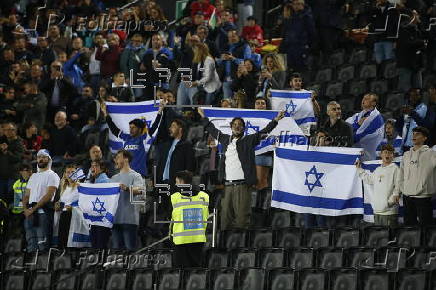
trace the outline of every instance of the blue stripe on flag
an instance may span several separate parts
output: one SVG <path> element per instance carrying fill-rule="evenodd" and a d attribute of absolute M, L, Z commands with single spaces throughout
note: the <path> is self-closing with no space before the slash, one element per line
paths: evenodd
<path fill-rule="evenodd" d="M 152 104 L 148 105 L 107 105 L 107 109 L 108 113 L 113 114 L 134 114 L 158 111 L 158 106 L 156 106 L 156 107 Z"/>
<path fill-rule="evenodd" d="M 313 122 L 317 122 L 317 118 L 313 117 L 305 117 L 307 118 L 295 119 L 295 123 L 296 121 L 297 125 L 300 125 L 306 123 Z"/>
<path fill-rule="evenodd" d="M 274 201 L 287 203 L 304 207 L 310 207 L 315 208 L 326 209 L 341 210 L 351 208 L 362 208 L 363 198 L 359 197 L 351 198 L 346 200 L 330 198 L 326 198 L 313 196 L 303 196 L 291 193 L 278 190 L 273 190 L 273 199 Z"/>
<path fill-rule="evenodd" d="M 281 134 L 279 137 L 279 142 L 282 143 L 293 143 L 297 145 L 307 145 L 308 143 L 308 139 L 306 136 L 300 135 L 293 135 Z"/>
<path fill-rule="evenodd" d="M 71 203 L 72 208 L 73 207 L 77 207 L 78 205 L 78 200 Z"/>
<path fill-rule="evenodd" d="M 371 205 L 372 204 L 364 203 L 364 215 L 372 215 L 374 214 L 373 209 Z"/>
<path fill-rule="evenodd" d="M 105 218 L 111 223 L 113 223 L 114 218 L 112 214 L 108 213 L 107 212 L 105 216 L 97 216 L 86 214 L 88 213 L 83 213 L 84 218 L 90 220 L 92 222 L 102 222 L 103 220 L 103 218 Z"/>
<path fill-rule="evenodd" d="M 334 153 L 323 152 L 309 151 L 304 151 L 288 149 L 280 148 L 276 148 L 276 153 L 277 157 L 290 160 L 306 162 L 319 162 L 332 164 L 351 165 L 355 163 L 356 159 L 360 155 L 353 155 Z"/>
<path fill-rule="evenodd" d="M 83 243 L 90 242 L 90 236 L 88 235 L 77 233 L 73 233 L 72 240 L 74 242 L 78 242 Z"/>
<path fill-rule="evenodd" d="M 279 98 L 283 98 L 292 99 L 290 98 L 297 99 L 306 99 L 311 97 L 311 92 L 307 92 L 285 91 L 279 91 L 271 90 L 271 93 L 272 97 Z"/>
<path fill-rule="evenodd" d="M 87 187 L 83 186 L 79 186 L 78 188 L 78 192 L 81 194 L 90 195 L 114 195 L 119 193 L 119 187 L 101 188 Z"/>
<path fill-rule="evenodd" d="M 384 125 L 384 120 L 380 113 L 376 118 L 372 120 L 370 124 L 368 126 L 364 131 L 360 133 L 355 135 L 354 139 L 356 143 L 366 136 L 372 134 Z"/>
<path fill-rule="evenodd" d="M 248 111 L 226 110 L 216 110 L 204 109 L 205 115 L 210 118 L 214 118 L 218 117 L 227 118 L 239 117 L 244 118 L 260 118 L 272 120 L 273 119 L 278 115 L 277 111 L 254 111 L 252 110 Z"/>

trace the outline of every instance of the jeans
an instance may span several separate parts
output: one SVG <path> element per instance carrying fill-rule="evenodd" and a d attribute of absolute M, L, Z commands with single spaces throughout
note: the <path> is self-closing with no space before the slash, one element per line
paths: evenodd
<path fill-rule="evenodd" d="M 138 226 L 133 224 L 114 224 L 112 230 L 112 248 L 117 249 L 121 249 L 134 250 L 136 249 L 137 239 L 137 230 Z"/>
<path fill-rule="evenodd" d="M 406 92 L 411 88 L 422 88 L 422 71 L 420 70 L 416 71 L 406 68 L 398 68 L 399 79 L 398 82 L 398 91 L 402 92 Z"/>
<path fill-rule="evenodd" d="M 223 90 L 223 99 L 231 99 L 233 95 L 232 87 L 232 81 L 224 81 L 222 86 Z"/>
<path fill-rule="evenodd" d="M 35 213 L 28 217 L 24 219 L 24 223 L 27 245 L 27 252 L 34 252 L 38 250 L 42 251 L 46 250 L 50 247 L 51 233 L 51 228 L 52 224 L 49 218 L 48 213 Z"/>
<path fill-rule="evenodd" d="M 177 93 L 177 105 L 192 105 L 193 103 L 193 97 L 198 90 L 196 87 L 188 88 L 185 84 L 184 82 L 181 82 L 178 88 Z"/>
<path fill-rule="evenodd" d="M 382 41 L 374 43 L 374 53 L 377 64 L 379 64 L 385 60 L 387 60 L 394 59 L 395 55 L 394 54 L 394 46 L 392 41 Z"/>

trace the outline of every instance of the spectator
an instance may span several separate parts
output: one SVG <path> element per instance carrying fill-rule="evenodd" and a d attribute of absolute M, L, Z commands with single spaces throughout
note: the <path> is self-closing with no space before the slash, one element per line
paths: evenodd
<path fill-rule="evenodd" d="M 24 225 L 26 233 L 27 248 L 27 252 L 44 251 L 49 249 L 51 243 L 53 218 L 53 210 L 49 207 L 59 186 L 59 177 L 55 172 L 51 170 L 51 166 L 52 160 L 47 150 L 40 150 L 37 154 L 37 160 L 38 172 L 33 174 L 30 178 L 27 184 L 26 193 L 23 202 L 25 220 Z"/>
<path fill-rule="evenodd" d="M 17 110 L 15 104 L 14 106 L 15 100 L 15 91 L 14 87 L 7 87 L 4 89 L 4 93 L 1 97 L 0 102 L 0 119 L 7 121 L 13 122 L 17 120 Z"/>
<path fill-rule="evenodd" d="M 38 135 L 38 129 L 34 123 L 30 121 L 23 124 L 23 129 L 24 135 L 23 133 L 22 137 L 24 148 L 24 153 L 23 158 L 24 158 L 30 161 L 34 159 L 35 156 L 36 158 L 36 154 L 41 148 L 43 139 L 42 136 Z"/>
<path fill-rule="evenodd" d="M 95 58 L 98 50 L 98 47 L 102 46 L 103 48 L 108 49 L 109 48 L 102 34 L 97 32 L 94 36 L 93 39 L 93 47 L 92 47 L 90 56 L 89 61 L 89 75 L 90 83 L 95 91 L 99 91 L 98 90 L 100 83 L 101 77 L 100 73 L 101 69 L 101 62 Z"/>
<path fill-rule="evenodd" d="M 50 49 L 49 44 L 47 38 L 41 36 L 37 38 L 37 46 L 36 50 L 35 55 L 36 58 L 41 60 L 43 64 L 45 70 L 48 71 L 49 65 L 55 61 L 56 57 L 55 51 L 51 48 Z"/>
<path fill-rule="evenodd" d="M 98 48 L 94 59 L 101 61 L 100 68 L 101 76 L 106 83 L 109 84 L 109 80 L 115 73 L 119 71 L 119 62 L 122 51 L 120 44 L 120 39 L 118 35 L 113 33 L 108 36 L 108 48 L 104 47 L 103 43 L 98 43 Z"/>
<path fill-rule="evenodd" d="M 94 113 L 90 112 L 90 108 L 91 104 L 95 101 L 92 87 L 89 85 L 84 85 L 81 91 L 81 96 L 74 99 L 71 105 L 69 120 L 70 118 L 70 125 L 77 131 L 81 130 L 88 121 L 90 117 L 94 117 Z"/>
<path fill-rule="evenodd" d="M 242 138 L 245 128 L 245 123 L 243 119 L 237 117 L 233 119 L 230 125 L 232 130 L 232 135 L 223 134 L 206 118 L 203 110 L 198 107 L 198 112 L 202 118 L 201 123 L 209 133 L 223 145 L 223 150 L 225 158 L 224 163 L 226 184 L 224 197 L 221 201 L 221 230 L 225 230 L 234 226 L 238 228 L 247 228 L 250 222 L 251 198 L 249 191 L 249 187 L 256 184 L 255 165 L 255 155 L 254 148 L 261 140 L 264 133 L 269 133 L 276 127 L 279 120 L 283 118 L 285 112 L 280 112 L 275 119 L 270 122 L 265 128 L 254 134 L 248 135 Z"/>
<path fill-rule="evenodd" d="M 14 181 L 18 178 L 18 171 L 24 150 L 21 138 L 17 136 L 17 129 L 15 124 L 10 122 L 3 125 L 4 137 L 0 138 L 0 191 L 1 199 L 9 201 L 10 200 L 9 195 L 12 189 L 12 185 Z"/>
<path fill-rule="evenodd" d="M 227 50 L 222 51 L 221 57 L 216 63 L 221 66 L 221 70 L 223 70 L 223 97 L 228 99 L 232 97 L 232 92 L 231 88 L 233 80 L 236 78 L 236 74 L 238 67 L 238 65 L 244 61 L 244 59 L 250 59 L 251 55 L 251 50 L 249 46 L 245 41 L 241 40 L 236 30 L 228 30 L 228 44 Z"/>
<path fill-rule="evenodd" d="M 64 111 L 60 111 L 56 113 L 54 120 L 54 127 L 50 131 L 50 137 L 49 150 L 53 156 L 53 163 L 61 162 L 65 159 L 66 160 L 72 159 L 76 153 L 76 134 L 71 126 L 67 125 L 67 115 Z"/>
<path fill-rule="evenodd" d="M 0 60 L 0 70 L 2 83 L 6 84 L 7 77 L 10 71 L 10 69 L 11 65 L 15 63 L 15 57 L 14 50 L 10 47 L 5 47 L 2 51 L 2 57 Z"/>
<path fill-rule="evenodd" d="M 173 243 L 175 244 L 174 261 L 174 266 L 183 268 L 200 267 L 203 265 L 203 250 L 206 239 L 206 223 L 200 223 L 208 220 L 209 213 L 208 209 L 209 201 L 209 197 L 207 193 L 193 188 L 191 193 L 182 193 L 179 191 L 171 195 L 172 211 L 172 221 L 179 222 L 172 224 Z M 176 173 L 175 177 L 176 181 L 176 185 L 185 184 L 192 184 L 192 173 L 188 171 L 182 171 Z M 182 223 L 188 220 L 191 224 Z M 190 200 L 188 202 L 184 201 L 186 197 Z M 186 212 L 193 213 L 187 216 Z M 198 224 L 191 222 L 198 221 Z"/>
<path fill-rule="evenodd" d="M 74 50 L 71 54 L 69 59 L 65 62 L 64 61 L 62 69 L 63 71 L 65 76 L 67 76 L 72 82 L 75 87 L 80 91 L 83 87 L 85 85 L 84 78 L 84 73 L 82 69 L 79 64 L 79 59 L 83 57 L 87 52 L 87 48 L 82 48 L 79 50 Z"/>
<path fill-rule="evenodd" d="M 430 131 L 429 146 L 433 146 L 436 145 L 436 85 L 432 84 L 429 89 L 429 97 L 428 110 L 427 115 L 429 119 L 433 121 L 433 126 L 431 130 Z"/>
<path fill-rule="evenodd" d="M 398 189 L 394 196 L 397 203 L 400 191 L 402 193 L 404 205 L 404 224 L 407 226 L 414 226 L 419 224 L 421 226 L 429 226 L 433 224 L 433 218 L 431 198 L 436 191 L 435 184 L 436 152 L 431 150 L 425 143 L 429 135 L 428 129 L 424 127 L 418 126 L 413 129 L 413 146 L 409 151 L 405 152 L 401 163 L 400 170 L 397 181 Z"/>
<path fill-rule="evenodd" d="M 121 190 L 112 231 L 112 247 L 115 249 L 126 249 L 132 252 L 137 246 L 137 231 L 139 223 L 139 208 L 132 203 L 132 195 L 140 195 L 144 187 L 144 182 L 140 174 L 132 169 L 131 169 L 129 164 L 132 162 L 132 156 L 130 152 L 126 150 L 119 150 L 115 156 L 115 167 L 120 170 L 118 174 L 114 175 L 111 179 L 112 182 L 120 183 Z"/>
<path fill-rule="evenodd" d="M 32 63 L 30 71 L 30 80 L 28 81 L 36 83 L 38 86 L 42 83 L 44 78 L 45 78 L 44 71 L 44 69 L 39 62 L 35 62 L 33 63 Z"/>
<path fill-rule="evenodd" d="M 106 107 L 104 105 L 102 108 L 107 123 L 112 134 L 117 137 L 124 141 L 123 145 L 125 150 L 129 152 L 132 156 L 131 161 L 132 161 L 131 166 L 132 170 L 141 174 L 144 176 L 148 176 L 147 167 L 147 151 L 146 147 L 150 141 L 149 133 L 146 127 L 146 120 L 136 119 L 129 122 L 129 126 L 130 130 L 129 134 L 122 131 L 116 126 L 112 119 L 107 113 Z"/>
<path fill-rule="evenodd" d="M 69 40 L 61 35 L 60 29 L 58 25 L 51 24 L 48 30 L 48 40 L 50 48 L 54 50 L 56 54 L 62 51 L 68 51 L 70 45 L 69 44 Z"/>
<path fill-rule="evenodd" d="M 269 54 L 264 57 L 262 69 L 259 81 L 260 85 L 260 92 L 259 96 L 267 97 L 270 89 L 283 89 L 285 85 L 286 79 L 286 72 L 283 63 L 277 54 Z"/>
<path fill-rule="evenodd" d="M 327 112 L 328 118 L 322 126 L 330 138 L 331 142 L 329 146 L 350 147 L 353 145 L 353 129 L 348 123 L 341 119 L 342 113 L 340 104 L 335 101 L 332 101 L 327 104 Z"/>
<path fill-rule="evenodd" d="M 263 44 L 263 30 L 257 23 L 256 17 L 250 16 L 246 19 L 247 21 L 247 25 L 243 27 L 242 34 L 241 36 L 248 42 L 250 41 L 254 41 L 255 45 L 258 46 L 262 46 Z"/>
<path fill-rule="evenodd" d="M 197 76 L 196 74 L 192 74 L 192 70 L 195 68 L 193 63 L 194 53 L 194 46 L 200 42 L 198 35 L 192 35 L 188 34 L 186 40 L 186 44 L 182 50 L 181 55 L 180 65 L 184 68 L 189 68 L 190 72 L 188 73 L 180 72 L 179 77 L 180 85 L 178 86 L 177 93 L 177 105 L 186 105 L 193 104 L 194 95 L 197 91 L 197 88 L 190 86 Z"/>
<path fill-rule="evenodd" d="M 397 57 L 397 63 L 399 79 L 398 80 L 398 90 L 402 92 L 406 92 L 411 88 L 422 88 L 422 73 L 424 62 L 424 53 L 426 46 L 425 40 L 418 27 L 419 16 L 415 11 L 412 17 L 402 15 L 399 30 L 399 34 L 396 51 Z"/>
<path fill-rule="evenodd" d="M 40 92 L 36 83 L 31 82 L 27 82 L 24 86 L 24 94 L 19 98 L 15 104 L 17 111 L 20 115 L 22 119 L 22 124 L 29 122 L 34 122 L 34 123 L 38 129 L 41 129 L 45 123 L 47 111 L 47 99 L 44 93 Z"/>
<path fill-rule="evenodd" d="M 200 42 L 205 43 L 208 47 L 211 55 L 214 59 L 219 57 L 219 55 L 220 55 L 216 45 L 215 42 L 208 39 L 209 34 L 209 30 L 208 26 L 204 25 L 199 25 L 196 30 L 196 32 L 195 34 L 199 37 L 200 41 Z"/>
<path fill-rule="evenodd" d="M 15 38 L 14 45 L 14 49 L 15 59 L 18 60 L 27 60 L 29 63 L 34 57 L 34 56 L 26 47 L 27 43 L 26 42 L 26 38 L 24 37 L 17 37 L 19 38 Z"/>
<path fill-rule="evenodd" d="M 259 80 L 259 74 L 257 68 L 252 60 L 246 60 L 239 65 L 237 70 L 236 77 L 232 84 L 232 90 L 235 92 L 242 90 L 244 91 L 247 97 L 246 108 L 254 108 L 254 103 L 256 96 L 256 90 L 258 86 Z"/>
<path fill-rule="evenodd" d="M 283 30 L 283 39 L 280 45 L 279 51 L 287 55 L 287 62 L 288 70 L 292 69 L 294 71 L 304 72 L 306 70 L 310 49 L 313 45 L 315 37 L 315 25 L 310 7 L 305 6 L 305 0 L 293 0 L 291 4 L 287 4 L 284 11 Z"/>
<path fill-rule="evenodd" d="M 204 14 L 204 18 L 205 20 L 209 20 L 215 10 L 215 8 L 211 3 L 210 5 L 209 0 L 199 0 L 192 2 L 192 3 L 190 7 L 191 13 L 191 17 L 193 17 L 200 11 Z"/>
<path fill-rule="evenodd" d="M 384 226 L 395 227 L 398 222 L 398 215 L 397 213 L 398 209 L 395 205 L 394 198 L 398 192 L 398 188 L 397 180 L 400 170 L 397 165 L 393 163 L 394 155 L 394 149 L 392 145 L 386 144 L 381 147 L 381 154 L 382 162 L 381 166 L 377 167 L 373 173 L 368 173 L 362 168 L 360 160 L 356 162 L 356 166 L 358 169 L 358 173 L 363 182 L 374 186 L 374 194 L 372 196 L 371 205 L 374 212 L 374 223 L 378 226 Z"/>
<path fill-rule="evenodd" d="M 113 79 L 112 87 L 110 93 L 110 95 L 114 97 L 115 101 L 120 102 L 134 102 L 135 100 L 135 96 L 132 90 L 129 86 L 125 81 L 125 76 L 123 72 L 118 72 L 114 74 Z"/>
<path fill-rule="evenodd" d="M 229 32 L 234 30 L 236 34 L 237 28 L 237 27 L 233 22 L 233 14 L 231 10 L 230 9 L 226 9 L 222 13 L 220 18 L 220 22 L 211 35 L 210 34 L 211 39 L 215 39 L 218 47 L 217 47 L 219 52 L 222 53 L 227 51 L 227 47 L 229 43 L 229 38 L 228 40 Z"/>
<path fill-rule="evenodd" d="M 385 137 L 379 145 L 377 149 L 377 157 L 380 157 L 381 149 L 382 146 L 386 144 L 392 145 L 394 149 L 394 156 L 396 157 L 401 156 L 403 155 L 402 146 L 403 141 L 401 136 L 399 136 L 395 128 L 396 119 L 387 119 L 385 123 Z"/>
<path fill-rule="evenodd" d="M 12 214 L 10 218 L 9 228 L 14 229 L 20 229 L 18 233 L 22 234 L 24 233 L 23 228 L 24 217 L 23 214 L 23 200 L 26 190 L 27 184 L 29 179 L 32 174 L 32 166 L 26 163 L 22 163 L 19 168 L 19 172 L 20 176 L 13 185 L 13 192 L 14 194 L 12 208 Z"/>

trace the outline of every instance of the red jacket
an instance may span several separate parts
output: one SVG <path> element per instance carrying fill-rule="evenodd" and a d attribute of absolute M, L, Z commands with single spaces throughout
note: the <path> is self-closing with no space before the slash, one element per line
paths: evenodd
<path fill-rule="evenodd" d="M 262 45 L 264 40 L 263 37 L 263 32 L 262 28 L 258 25 L 257 24 L 254 26 L 244 26 L 243 29 L 242 33 L 242 37 L 248 41 L 257 39 L 257 40 L 261 46 Z"/>
<path fill-rule="evenodd" d="M 209 20 L 215 9 L 215 7 L 207 1 L 205 2 L 207 3 L 201 3 L 197 1 L 196 1 L 192 3 L 190 7 L 191 11 L 191 17 L 193 17 L 198 11 L 202 11 L 204 14 L 204 16 L 205 20 Z"/>
<path fill-rule="evenodd" d="M 120 46 L 112 47 L 111 47 L 103 52 L 101 47 L 98 48 L 96 54 L 95 59 L 101 61 L 101 68 L 100 72 L 103 77 L 110 77 L 120 70 L 119 60 L 121 55 L 122 49 Z"/>

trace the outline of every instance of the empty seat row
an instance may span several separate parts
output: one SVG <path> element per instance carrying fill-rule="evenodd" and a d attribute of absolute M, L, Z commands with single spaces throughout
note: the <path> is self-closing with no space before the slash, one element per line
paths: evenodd
<path fill-rule="evenodd" d="M 232 268 L 212 269 L 190 269 L 182 270 L 176 269 L 157 271 L 141 270 L 125 272 L 116 271 L 77 273 L 39 273 L 32 275 L 21 272 L 9 273 L 3 277 L 4 284 L 2 289 L 11 290 L 31 289 L 36 290 L 51 289 L 58 290 L 92 290 L 96 289 L 115 290 L 131 289 L 136 290 L 145 290 L 158 289 L 173 290 L 177 289 L 216 290 L 246 289 L 253 290 L 273 289 L 278 290 L 306 290 L 321 289 L 340 290 L 344 289 L 351 290 L 363 289 L 380 290 L 388 290 L 392 289 L 403 290 L 409 289 L 418 290 L 434 289 L 436 285 L 436 272 L 427 272 L 415 269 L 408 269 L 393 273 L 384 270 L 370 269 L 363 270 L 347 269 L 340 269 L 327 271 L 319 269 L 307 269 L 296 271 L 284 268 L 280 268 L 267 271 L 259 268 L 250 268 L 239 270 Z"/>

